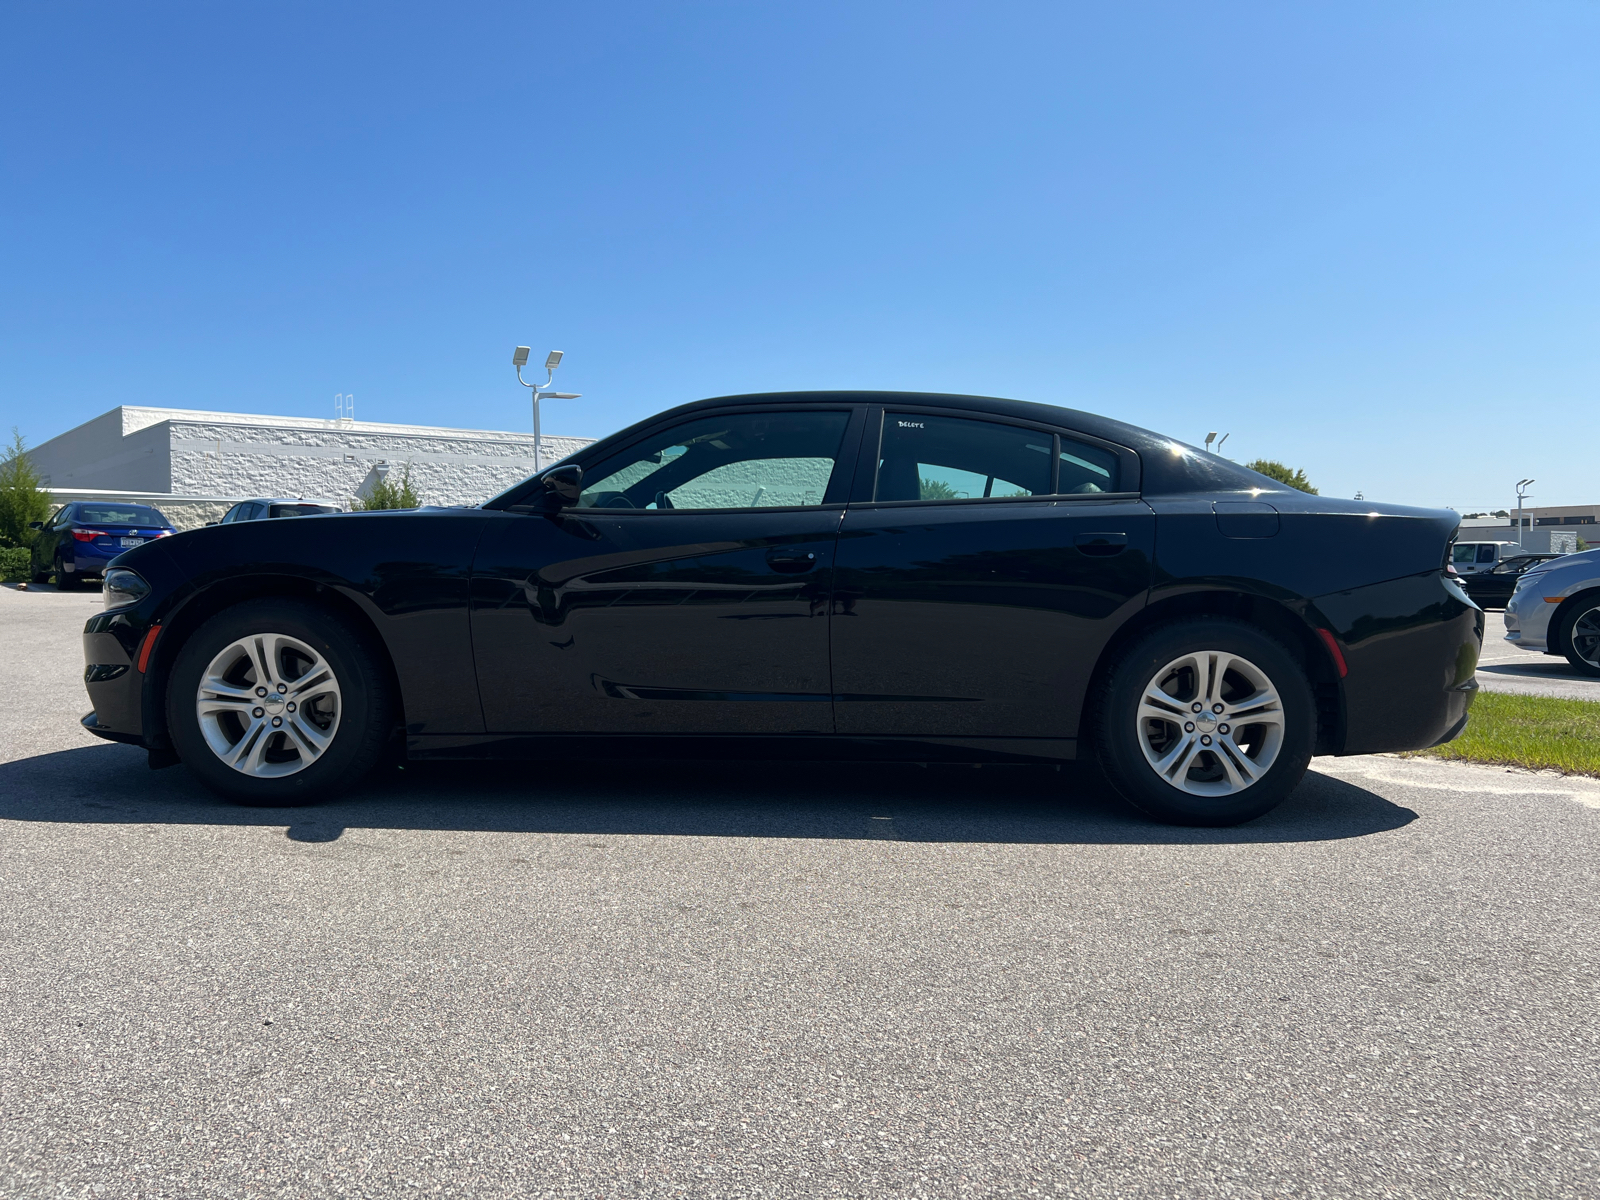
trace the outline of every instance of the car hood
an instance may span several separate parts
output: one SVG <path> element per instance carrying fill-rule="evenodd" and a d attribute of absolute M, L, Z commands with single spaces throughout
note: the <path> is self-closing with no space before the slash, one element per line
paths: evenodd
<path fill-rule="evenodd" d="M 1600 574 L 1600 554 L 1593 551 L 1585 551 L 1553 559 L 1533 567 L 1524 573 L 1524 577 L 1557 572 L 1564 574 L 1571 572 L 1587 575 Z"/>

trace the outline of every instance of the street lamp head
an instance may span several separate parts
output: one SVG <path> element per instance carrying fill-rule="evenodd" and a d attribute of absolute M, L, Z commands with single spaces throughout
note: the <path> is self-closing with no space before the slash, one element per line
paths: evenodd
<path fill-rule="evenodd" d="M 512 362 L 515 367 L 519 368 L 523 366 L 528 362 L 530 351 L 530 347 L 526 346 L 517 346 L 515 348 Z"/>
<path fill-rule="evenodd" d="M 559 366 L 563 356 L 563 351 L 556 350 L 549 353 L 545 365 L 547 369 L 552 371 Z"/>
<path fill-rule="evenodd" d="M 581 394 L 556 392 L 542 392 L 542 398 L 551 399 L 572 399 L 581 398 Z"/>

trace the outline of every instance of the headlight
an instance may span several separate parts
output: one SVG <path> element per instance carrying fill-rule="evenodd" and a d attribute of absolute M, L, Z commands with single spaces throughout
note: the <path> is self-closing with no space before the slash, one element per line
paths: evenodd
<path fill-rule="evenodd" d="M 130 606 L 137 603 L 151 593 L 150 585 L 131 569 L 113 567 L 105 573 L 103 583 L 104 608 L 110 610 Z"/>

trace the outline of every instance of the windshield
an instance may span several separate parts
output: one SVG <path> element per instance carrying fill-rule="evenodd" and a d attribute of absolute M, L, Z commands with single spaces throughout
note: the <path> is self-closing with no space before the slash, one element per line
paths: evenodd
<path fill-rule="evenodd" d="M 166 527 L 171 524 L 157 509 L 139 505 L 118 505 L 94 504 L 80 506 L 75 519 L 78 523 Z"/>
<path fill-rule="evenodd" d="M 332 513 L 341 511 L 333 506 L 307 503 L 297 503 L 293 504 L 277 504 L 270 506 L 269 518 L 295 517 Z"/>

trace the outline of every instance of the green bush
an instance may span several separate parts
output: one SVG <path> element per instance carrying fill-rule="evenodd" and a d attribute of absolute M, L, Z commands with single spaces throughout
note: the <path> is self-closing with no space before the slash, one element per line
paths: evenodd
<path fill-rule="evenodd" d="M 35 535 L 28 527 L 29 523 L 47 519 L 53 508 L 50 496 L 39 491 L 40 480 L 33 468 L 20 432 L 14 428 L 12 445 L 0 454 L 0 547 L 26 547 L 31 545 Z"/>
<path fill-rule="evenodd" d="M 31 580 L 31 554 L 27 547 L 0 548 L 0 578 L 5 582 L 25 582 Z"/>
<path fill-rule="evenodd" d="M 373 511 L 418 508 L 421 503 L 420 497 L 412 485 L 410 477 L 411 465 L 408 461 L 402 470 L 398 484 L 392 482 L 386 477 L 376 480 L 370 490 L 369 495 L 363 498 L 358 497 L 354 506 L 354 511 Z"/>

